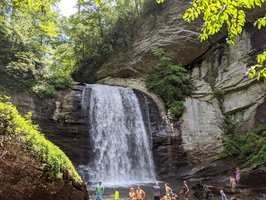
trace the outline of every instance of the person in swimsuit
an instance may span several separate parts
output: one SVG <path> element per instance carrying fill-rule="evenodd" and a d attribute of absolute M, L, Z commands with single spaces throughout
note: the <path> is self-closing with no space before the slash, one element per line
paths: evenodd
<path fill-rule="evenodd" d="M 184 194 L 184 200 L 188 200 L 188 197 L 189 189 L 186 181 L 183 181 L 182 191 L 179 193 L 183 192 Z"/>
<path fill-rule="evenodd" d="M 136 200 L 136 195 L 135 191 L 133 187 L 131 187 L 129 192 L 129 196 L 130 200 Z"/>
<path fill-rule="evenodd" d="M 172 196 L 172 190 L 168 183 L 165 183 L 165 187 L 166 195 L 170 194 L 168 195 Z"/>
<path fill-rule="evenodd" d="M 138 188 L 136 191 L 136 199 L 139 200 L 144 200 L 145 198 L 145 193 L 141 188 L 139 185 Z"/>
<path fill-rule="evenodd" d="M 229 180 L 230 182 L 231 189 L 233 193 L 235 192 L 236 184 L 236 180 L 232 175 Z"/>

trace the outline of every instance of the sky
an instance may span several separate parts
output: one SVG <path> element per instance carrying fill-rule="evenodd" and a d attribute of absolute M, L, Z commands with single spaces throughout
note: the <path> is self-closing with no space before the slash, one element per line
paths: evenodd
<path fill-rule="evenodd" d="M 67 17 L 75 13 L 76 12 L 76 8 L 74 8 L 75 4 L 76 6 L 77 0 L 61 0 L 60 4 L 59 2 L 59 7 L 61 14 Z"/>

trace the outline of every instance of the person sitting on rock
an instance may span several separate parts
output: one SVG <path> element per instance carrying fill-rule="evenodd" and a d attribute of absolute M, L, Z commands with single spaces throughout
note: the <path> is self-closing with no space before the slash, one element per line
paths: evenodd
<path fill-rule="evenodd" d="M 178 200 L 178 195 L 176 193 L 172 193 L 172 198 L 170 199 L 174 200 Z"/>
<path fill-rule="evenodd" d="M 171 197 L 171 196 L 172 195 L 168 194 L 166 195 L 162 198 L 160 199 L 163 200 L 172 200 Z"/>

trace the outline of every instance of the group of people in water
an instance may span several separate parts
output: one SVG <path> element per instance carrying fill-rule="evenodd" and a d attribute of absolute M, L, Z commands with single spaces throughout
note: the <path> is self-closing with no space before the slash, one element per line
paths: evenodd
<path fill-rule="evenodd" d="M 153 187 L 153 192 L 154 200 L 177 200 L 178 198 L 178 194 L 174 192 L 168 183 L 165 183 L 165 196 L 164 194 L 162 198 L 161 191 L 161 187 L 160 187 L 158 182 L 156 182 L 156 183 Z M 132 200 L 144 200 L 146 196 L 146 194 L 143 189 L 139 185 L 136 190 L 132 187 L 130 188 L 129 193 L 129 199 Z M 240 183 L 240 171 L 238 167 L 237 167 L 234 175 L 229 178 L 231 179 L 229 179 L 232 192 L 235 192 L 236 184 Z M 104 188 L 100 180 L 96 187 L 96 200 L 102 200 L 102 196 L 104 191 Z M 186 181 L 183 181 L 182 188 L 182 190 L 178 193 L 183 193 L 183 198 L 184 200 L 188 200 L 189 195 L 189 188 Z M 114 193 L 114 200 L 119 200 L 119 190 L 117 187 Z M 227 200 L 226 193 L 222 190 L 220 190 L 221 198 L 221 200 Z"/>
<path fill-rule="evenodd" d="M 179 197 L 178 196 L 177 194 L 173 192 L 172 188 L 171 188 L 167 182 L 165 185 L 165 194 L 161 199 L 161 189 L 158 182 L 157 181 L 155 185 L 153 188 L 153 192 L 154 200 L 175 200 Z M 144 200 L 146 195 L 144 191 L 142 190 L 140 186 L 137 187 L 139 188 L 135 191 L 133 187 L 130 188 L 129 195 L 129 199 L 132 200 Z M 184 194 L 184 200 L 188 200 L 188 195 L 189 189 L 185 180 L 183 183 L 183 188 L 180 192 L 180 193 L 183 192 Z"/>
<path fill-rule="evenodd" d="M 161 195 L 161 187 L 160 187 L 158 182 L 157 181 L 155 185 L 153 188 L 153 192 L 154 200 L 176 200 L 179 198 L 178 197 L 177 193 L 174 193 L 172 189 L 167 182 L 166 184 L 165 182 L 165 194 L 162 198 Z M 136 190 L 135 191 L 134 187 L 131 187 L 129 191 L 129 199 L 132 200 L 144 200 L 146 196 L 146 194 L 139 184 Z M 96 200 L 102 200 L 102 196 L 104 191 L 104 188 L 100 180 L 96 187 Z M 184 199 L 184 200 L 188 200 L 188 196 L 189 188 L 186 181 L 184 181 L 182 186 L 182 190 L 179 193 L 181 194 L 183 191 Z M 114 200 L 119 200 L 119 190 L 117 187 L 114 193 Z"/>

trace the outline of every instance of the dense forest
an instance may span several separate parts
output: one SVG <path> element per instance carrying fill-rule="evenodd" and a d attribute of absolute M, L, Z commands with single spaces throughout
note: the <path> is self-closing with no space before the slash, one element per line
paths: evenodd
<path fill-rule="evenodd" d="M 90 63 L 94 63 L 96 69 L 116 48 L 122 48 L 129 51 L 130 42 L 134 36 L 137 26 L 133 26 L 144 13 L 159 6 L 152 0 L 148 0 L 144 2 L 140 0 L 128 1 L 124 0 L 103 2 L 99 4 L 92 1 L 78 1 L 76 5 L 78 12 L 68 18 L 59 15 L 58 0 L 34 1 L 27 0 L 23 1 L 15 1 L 3 0 L 0 5 L 0 9 L 1 51 L 0 49 L 1 61 L 1 83 L 10 83 L 8 87 L 30 88 L 31 91 L 41 96 L 54 96 L 57 89 L 63 89 L 70 86 L 73 82 L 73 74 L 80 72 Z M 94 76 L 93 78 L 94 69 L 92 69 L 91 75 L 86 82 L 94 82 Z"/>
<path fill-rule="evenodd" d="M 76 5 L 77 9 L 77 13 L 68 18 L 59 15 L 58 0 L 33 1 L 29 0 L 18 1 L 14 0 L 1 0 L 0 9 L 1 53 L 0 51 L 1 69 L 1 81 L 5 83 L 15 78 L 16 85 L 13 87 L 30 88 L 35 93 L 41 96 L 55 96 L 56 90 L 65 88 L 70 86 L 73 82 L 72 78 L 82 74 L 82 70 L 88 70 L 88 64 L 93 64 L 94 68 L 89 70 L 90 76 L 86 78 L 86 82 L 95 82 L 94 74 L 97 67 L 103 63 L 109 55 L 120 49 L 124 51 L 123 55 L 125 60 L 130 54 L 130 46 L 134 37 L 138 31 L 138 26 L 145 17 L 145 15 L 159 9 L 164 1 L 143 0 L 89 1 L 79 0 Z M 219 1 L 206 8 L 208 1 L 195 1 L 192 7 L 188 9 L 184 15 L 184 19 L 189 22 L 195 20 L 202 13 L 204 22 L 200 40 L 206 40 L 210 36 L 220 31 L 225 23 L 228 29 L 228 43 L 233 43 L 236 35 L 240 34 L 245 23 L 245 15 L 244 8 L 252 9 L 259 6 L 260 7 L 264 1 L 244 1 L 238 4 L 233 2 L 226 7 L 223 7 L 223 1 Z M 265 76 L 265 70 L 264 66 L 265 54 L 260 54 L 258 57 L 258 64 L 252 67 L 250 71 L 250 77 L 261 76 Z M 265 26 L 265 18 L 259 18 L 255 25 L 259 28 Z"/>

